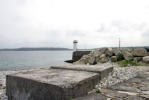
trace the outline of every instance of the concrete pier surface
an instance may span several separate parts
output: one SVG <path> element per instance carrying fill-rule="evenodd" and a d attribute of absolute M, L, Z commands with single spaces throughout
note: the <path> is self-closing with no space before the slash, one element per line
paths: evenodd
<path fill-rule="evenodd" d="M 82 71 L 91 72 L 98 73 L 100 78 L 101 79 L 105 77 L 111 72 L 112 72 L 113 68 L 112 66 L 108 66 L 98 65 L 70 65 L 68 66 L 51 66 L 51 69 L 60 69 L 71 70 Z"/>
<path fill-rule="evenodd" d="M 113 67 L 108 67 L 104 68 L 99 66 L 88 66 L 83 68 L 82 66 L 62 66 L 56 67 L 56 66 L 49 69 L 43 69 L 28 71 L 25 72 L 8 75 L 7 74 L 6 81 L 6 93 L 8 97 L 8 100 L 69 100 L 76 97 L 87 95 L 88 92 L 94 88 L 97 83 L 101 80 L 101 76 L 103 77 L 112 71 Z M 106 74 L 104 75 L 102 76 L 102 74 Z"/>

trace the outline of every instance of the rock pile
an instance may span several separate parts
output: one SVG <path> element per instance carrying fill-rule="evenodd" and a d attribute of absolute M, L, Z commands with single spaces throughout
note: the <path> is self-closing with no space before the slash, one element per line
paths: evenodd
<path fill-rule="evenodd" d="M 101 48 L 103 49 L 95 50 L 91 51 L 88 55 L 84 55 L 81 59 L 73 63 L 76 64 L 85 64 L 94 65 L 99 63 L 114 62 L 124 60 L 132 61 L 137 62 L 142 62 L 149 63 L 149 52 L 147 52 L 147 50 L 143 48 L 129 49 L 122 49 L 122 50 L 115 48 L 116 49 L 108 48 Z"/>

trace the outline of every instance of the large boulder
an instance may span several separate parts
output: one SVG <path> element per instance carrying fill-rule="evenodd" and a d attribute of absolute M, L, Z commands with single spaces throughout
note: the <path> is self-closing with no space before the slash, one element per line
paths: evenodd
<path fill-rule="evenodd" d="M 111 57 L 113 56 L 113 49 L 112 48 L 108 48 L 106 52 L 105 51 L 106 56 Z"/>
<path fill-rule="evenodd" d="M 143 57 L 143 62 L 148 63 L 149 63 L 149 56 L 145 56 L 147 57 Z"/>
<path fill-rule="evenodd" d="M 126 60 L 132 61 L 133 60 L 133 56 L 129 51 L 125 50 L 123 50 L 122 53 L 124 57 L 125 61 Z"/>
<path fill-rule="evenodd" d="M 103 54 L 98 50 L 94 50 L 92 51 L 87 55 L 94 57 L 99 57 Z"/>
<path fill-rule="evenodd" d="M 103 48 L 99 50 L 101 53 L 101 54 L 105 54 L 106 56 L 111 57 L 113 55 L 113 51 L 112 48 Z"/>
<path fill-rule="evenodd" d="M 84 55 L 81 59 L 73 63 L 76 64 L 88 64 L 89 62 L 89 56 L 88 55 Z"/>
<path fill-rule="evenodd" d="M 95 65 L 96 63 L 96 58 L 95 57 L 91 57 L 91 55 L 88 59 L 88 63 L 91 65 Z"/>
<path fill-rule="evenodd" d="M 117 60 L 117 56 L 112 56 L 111 58 L 111 62 L 116 62 Z"/>
<path fill-rule="evenodd" d="M 119 49 L 113 49 L 113 53 L 115 56 L 119 56 L 121 54 L 121 50 Z"/>
<path fill-rule="evenodd" d="M 105 54 L 102 54 L 99 59 L 100 64 L 101 63 L 105 63 L 108 62 L 108 59 Z"/>
<path fill-rule="evenodd" d="M 134 57 L 133 61 L 137 63 L 140 62 L 142 62 L 143 58 L 141 57 Z"/>
<path fill-rule="evenodd" d="M 96 59 L 100 57 L 102 53 L 100 52 L 98 51 L 100 50 L 95 50 L 91 51 L 88 55 L 84 55 L 80 60 L 74 63 L 75 64 L 88 64 L 93 65 L 97 63 L 97 60 Z"/>
<path fill-rule="evenodd" d="M 100 57 L 101 56 L 101 52 L 98 51 L 100 50 L 95 50 L 91 52 L 88 56 L 89 56 L 88 61 L 90 62 L 87 62 L 91 65 L 93 65 L 97 63 L 96 59 Z"/>
<path fill-rule="evenodd" d="M 146 49 L 142 48 L 136 48 L 136 49 L 132 51 L 132 55 L 135 57 L 141 57 L 148 56 L 149 54 Z"/>
<path fill-rule="evenodd" d="M 99 51 L 103 54 L 109 49 L 107 48 L 101 48 Z"/>

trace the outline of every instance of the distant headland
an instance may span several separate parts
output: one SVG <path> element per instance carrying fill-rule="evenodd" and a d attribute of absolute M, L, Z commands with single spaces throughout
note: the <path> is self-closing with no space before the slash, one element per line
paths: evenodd
<path fill-rule="evenodd" d="M 68 51 L 73 49 L 65 48 L 51 47 L 24 47 L 22 48 L 15 48 L 11 49 L 7 48 L 3 49 L 0 49 L 0 51 L 57 51 L 68 50 Z"/>

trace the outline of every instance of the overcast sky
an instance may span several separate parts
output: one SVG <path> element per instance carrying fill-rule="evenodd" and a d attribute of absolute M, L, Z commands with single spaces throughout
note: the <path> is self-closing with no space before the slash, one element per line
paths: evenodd
<path fill-rule="evenodd" d="M 121 37 L 121 46 L 145 46 L 149 45 L 149 0 L 0 0 L 0 48 L 5 48 L 28 47 L 63 47 L 72 48 L 72 41 L 75 39 L 79 41 L 79 48 L 93 48 L 107 46 L 118 46 L 118 38 Z"/>

